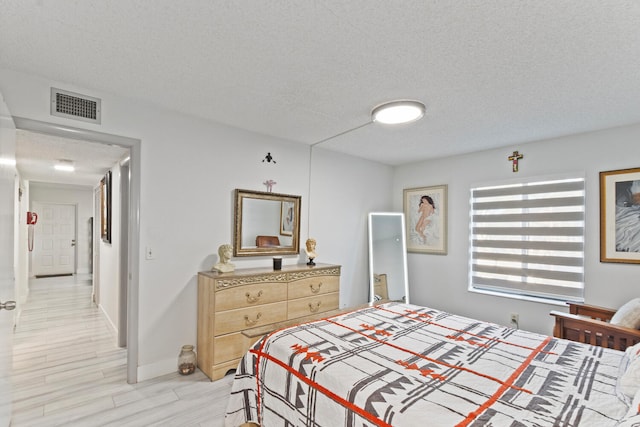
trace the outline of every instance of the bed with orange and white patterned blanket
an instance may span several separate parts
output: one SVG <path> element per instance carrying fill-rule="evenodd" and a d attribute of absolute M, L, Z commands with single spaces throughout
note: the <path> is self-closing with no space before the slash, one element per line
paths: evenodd
<path fill-rule="evenodd" d="M 585 426 L 615 426 L 628 413 L 628 407 L 616 394 L 616 380 L 624 353 L 482 322 L 428 308 L 398 303 L 388 303 L 274 332 L 256 344 L 243 359 L 237 369 L 225 418 L 225 425 L 235 427 L 247 422 L 254 422 L 264 427 L 283 426 Z"/>

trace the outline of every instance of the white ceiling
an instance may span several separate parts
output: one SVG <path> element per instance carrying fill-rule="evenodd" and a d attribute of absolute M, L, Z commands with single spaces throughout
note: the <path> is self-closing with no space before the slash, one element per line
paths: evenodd
<path fill-rule="evenodd" d="M 323 147 L 394 165 L 640 122 L 640 0 L 484 0 L 480 1 L 410 0 L 268 0 L 109 0 L 0 0 L 0 66 L 134 99 L 241 128 L 310 145 L 363 125 L 323 143 Z M 409 98 L 423 101 L 429 110 L 422 121 L 394 128 L 369 123 L 371 109 L 384 101 Z"/>
<path fill-rule="evenodd" d="M 16 162 L 22 178 L 35 182 L 88 186 L 95 187 L 106 172 L 118 162 L 126 158 L 129 152 L 128 148 L 80 140 L 69 139 L 21 130 L 17 130 L 16 143 Z M 54 165 L 60 161 L 70 161 L 76 169 L 73 173 L 58 171 L 54 169 Z"/>

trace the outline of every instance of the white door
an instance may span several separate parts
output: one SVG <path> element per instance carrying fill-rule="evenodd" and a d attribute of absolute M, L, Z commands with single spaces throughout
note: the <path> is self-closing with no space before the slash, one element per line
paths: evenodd
<path fill-rule="evenodd" d="M 0 263 L 0 427 L 7 427 L 10 423 L 12 398 L 11 391 L 10 373 L 12 358 L 12 333 L 14 322 L 14 311 L 10 311 L 15 307 L 14 296 L 15 285 L 13 260 L 14 256 L 14 179 L 8 180 L 2 165 L 0 167 L 0 200 L 4 200 L 0 205 Z"/>
<path fill-rule="evenodd" d="M 58 275 L 73 274 L 75 269 L 76 221 L 76 205 L 46 203 L 33 201 L 31 210 L 38 214 L 38 221 L 35 227 L 32 260 L 32 271 L 35 276 Z"/>
<path fill-rule="evenodd" d="M 15 166 L 0 162 L 0 303 L 0 427 L 10 426 L 12 398 L 10 376 L 12 356 L 12 333 L 14 322 L 14 311 L 9 310 L 14 300 L 15 286 L 15 276 L 14 261 L 15 255 L 16 203 L 17 199 L 16 174 Z M 0 157 L 15 158 L 15 128 L 10 114 L 0 93 Z"/>

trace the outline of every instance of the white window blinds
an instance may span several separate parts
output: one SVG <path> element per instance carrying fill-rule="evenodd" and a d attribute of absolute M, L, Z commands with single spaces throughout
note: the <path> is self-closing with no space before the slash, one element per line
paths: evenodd
<path fill-rule="evenodd" d="M 509 185 L 475 188 L 471 190 L 471 238 L 470 287 L 475 289 L 567 301 L 583 301 L 584 247 L 584 178 L 529 182 Z"/>

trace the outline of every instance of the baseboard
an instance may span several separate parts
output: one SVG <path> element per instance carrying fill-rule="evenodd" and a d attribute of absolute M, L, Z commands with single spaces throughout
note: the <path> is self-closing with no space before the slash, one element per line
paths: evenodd
<path fill-rule="evenodd" d="M 41 278 L 58 277 L 71 276 L 74 274 L 72 273 L 64 273 L 62 274 L 51 274 L 35 275 L 35 278 Z"/>
<path fill-rule="evenodd" d="M 108 328 L 109 331 L 116 342 L 117 344 L 118 330 L 114 323 L 113 323 L 108 315 L 104 309 L 102 305 L 98 305 L 99 308 L 102 314 L 106 321 Z"/>
<path fill-rule="evenodd" d="M 176 354 L 176 358 L 166 359 L 146 365 L 138 366 L 137 373 L 137 381 L 140 382 L 144 381 L 161 376 L 169 374 L 177 370 L 177 356 Z"/>

